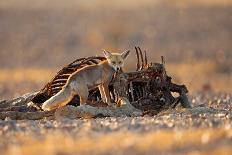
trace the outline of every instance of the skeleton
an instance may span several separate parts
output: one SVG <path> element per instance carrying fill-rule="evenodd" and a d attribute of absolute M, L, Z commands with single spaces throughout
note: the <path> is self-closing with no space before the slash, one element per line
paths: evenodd
<path fill-rule="evenodd" d="M 112 80 L 111 84 L 109 85 L 111 97 L 111 100 L 115 102 L 120 102 L 121 99 L 128 99 L 133 106 L 141 110 L 145 113 L 149 113 L 156 114 L 162 110 L 169 108 L 175 108 L 179 102 L 185 108 L 190 108 L 191 106 L 188 100 L 186 95 L 188 91 L 185 85 L 178 85 L 171 82 L 171 78 L 166 73 L 165 66 L 165 62 L 163 57 L 161 57 L 162 63 L 148 63 L 147 55 L 147 51 L 142 51 L 140 47 L 135 47 L 137 59 L 136 71 L 132 72 L 121 72 L 116 75 Z M 88 65 L 96 64 L 106 59 L 103 57 L 91 57 L 85 58 L 78 59 L 73 62 L 65 67 L 57 73 L 55 77 L 47 84 L 45 86 L 31 101 L 35 103 L 40 107 L 42 103 L 60 91 L 65 84 L 69 76 L 78 69 L 79 69 Z M 107 106 L 101 100 L 101 96 L 99 90 L 97 89 L 90 91 L 88 99 L 88 104 L 95 106 Z M 79 105 L 79 97 L 77 94 L 72 100 L 69 104 L 75 106 Z M 180 95 L 177 97 L 173 97 L 172 92 L 176 92 Z"/>

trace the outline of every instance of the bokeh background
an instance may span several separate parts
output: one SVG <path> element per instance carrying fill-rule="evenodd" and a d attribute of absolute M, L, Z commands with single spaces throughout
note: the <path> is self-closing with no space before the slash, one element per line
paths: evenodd
<path fill-rule="evenodd" d="M 232 88 L 232 0 L 145 0 L 141 1 L 135 0 L 116 0 L 114 1 L 104 0 L 7 0 L 0 0 L 0 99 L 8 99 L 29 92 L 36 91 L 43 87 L 52 77 L 63 66 L 78 58 L 96 55 L 102 55 L 102 48 L 115 52 L 131 49 L 131 54 L 125 66 L 126 70 L 133 70 L 135 66 L 134 46 L 139 46 L 143 49 L 148 51 L 149 61 L 160 62 L 160 56 L 164 55 L 167 65 L 167 71 L 176 83 L 182 84 L 186 84 L 189 89 L 191 94 L 195 92 L 202 91 L 231 92 Z"/>

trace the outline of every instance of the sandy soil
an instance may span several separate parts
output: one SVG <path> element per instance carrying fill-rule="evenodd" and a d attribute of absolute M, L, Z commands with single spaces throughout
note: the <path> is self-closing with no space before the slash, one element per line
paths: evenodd
<path fill-rule="evenodd" d="M 156 116 L 133 117 L 104 118 L 71 120 L 67 119 L 61 120 L 43 120 L 33 121 L 23 120 L 19 121 L 7 119 L 0 121 L 0 146 L 1 154 L 21 154 L 25 155 L 34 154 L 60 154 L 155 154 L 218 154 L 232 154 L 232 136 L 232 115 L 231 111 L 232 107 L 232 98 L 231 94 L 197 93 L 189 97 L 196 108 L 189 110 L 178 108 L 174 110 L 165 111 Z"/>

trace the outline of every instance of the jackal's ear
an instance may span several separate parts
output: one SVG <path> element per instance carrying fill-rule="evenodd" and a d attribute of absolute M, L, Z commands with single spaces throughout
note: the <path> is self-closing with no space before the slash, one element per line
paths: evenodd
<path fill-rule="evenodd" d="M 121 54 L 122 58 L 125 59 L 126 59 L 130 52 L 128 49 L 127 51 L 125 51 L 122 53 Z"/>
<path fill-rule="evenodd" d="M 112 56 L 113 55 L 109 52 L 105 50 L 103 50 L 103 53 L 106 58 L 108 58 Z"/>

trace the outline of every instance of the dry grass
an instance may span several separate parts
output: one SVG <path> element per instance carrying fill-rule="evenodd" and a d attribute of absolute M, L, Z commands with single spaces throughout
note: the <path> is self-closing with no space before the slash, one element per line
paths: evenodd
<path fill-rule="evenodd" d="M 37 83 L 48 81 L 55 73 L 55 71 L 50 69 L 40 69 L 36 68 L 32 69 L 33 68 L 30 68 L 26 69 L 4 69 L 0 70 L 0 81 L 1 83 L 9 81 L 19 83 L 25 81 L 36 82 Z"/>
<path fill-rule="evenodd" d="M 231 86 L 232 84 L 232 77 L 230 72 L 226 73 L 220 72 L 221 68 L 221 65 L 215 62 L 210 60 L 196 62 L 174 63 L 167 63 L 167 66 L 166 66 L 168 74 L 172 77 L 174 82 L 180 84 L 185 84 L 190 91 L 190 95 L 194 92 L 203 90 L 219 92 L 226 92 L 230 93 L 232 90 Z M 27 69 L 4 69 L 0 70 L 0 85 L 1 83 L 0 92 L 1 96 L 8 98 L 29 92 L 37 91 L 43 87 L 46 83 L 50 81 L 53 76 L 55 75 L 58 70 L 54 69 L 46 69 L 31 68 Z M 126 69 L 133 70 L 132 66 Z"/>
<path fill-rule="evenodd" d="M 34 92 L 39 90 L 48 82 L 49 82 L 56 72 L 56 71 L 49 69 L 39 69 L 37 68 L 31 69 L 27 68 L 29 69 L 4 69 L 0 70 L 0 99 L 8 99 L 30 92 Z"/>
<path fill-rule="evenodd" d="M 214 61 L 210 60 L 207 60 L 203 61 L 174 64 L 167 64 L 167 70 L 169 74 L 173 77 L 173 81 L 177 83 L 181 83 L 186 84 L 190 91 L 190 95 L 193 91 L 209 90 L 217 92 L 228 92 L 228 93 L 232 92 L 232 88 L 230 87 L 232 84 L 232 73 L 223 73 L 219 70 L 222 70 L 222 66 Z"/>
<path fill-rule="evenodd" d="M 1 22 L 0 29 L 1 33 L 0 38 L 0 64 L 1 68 L 20 68 L 36 67 L 53 68 L 71 61 L 75 58 L 82 57 L 86 57 L 92 55 L 101 54 L 101 49 L 105 49 L 114 51 L 130 49 L 131 50 L 138 45 L 149 52 L 149 56 L 153 59 L 159 59 L 161 55 L 164 55 L 168 62 L 183 62 L 187 57 L 200 59 L 209 58 L 216 59 L 219 52 L 225 55 L 228 61 L 231 57 L 230 52 L 232 47 L 231 42 L 231 8 L 230 1 L 226 2 L 226 6 L 216 5 L 219 0 L 205 0 L 196 2 L 192 0 L 191 1 L 149 0 L 132 2 L 132 0 L 124 1 L 120 3 L 123 0 L 118 1 L 96 0 L 92 2 L 69 0 L 68 2 L 51 0 L 34 1 L 34 3 L 28 0 L 9 0 L 0 2 L 0 10 Z M 189 4 L 187 8 L 175 7 L 177 3 L 185 4 Z M 200 5 L 203 1 L 209 6 Z M 129 58 L 128 62 L 133 62 L 133 58 Z M 200 3 L 197 6 L 191 3 Z"/>

